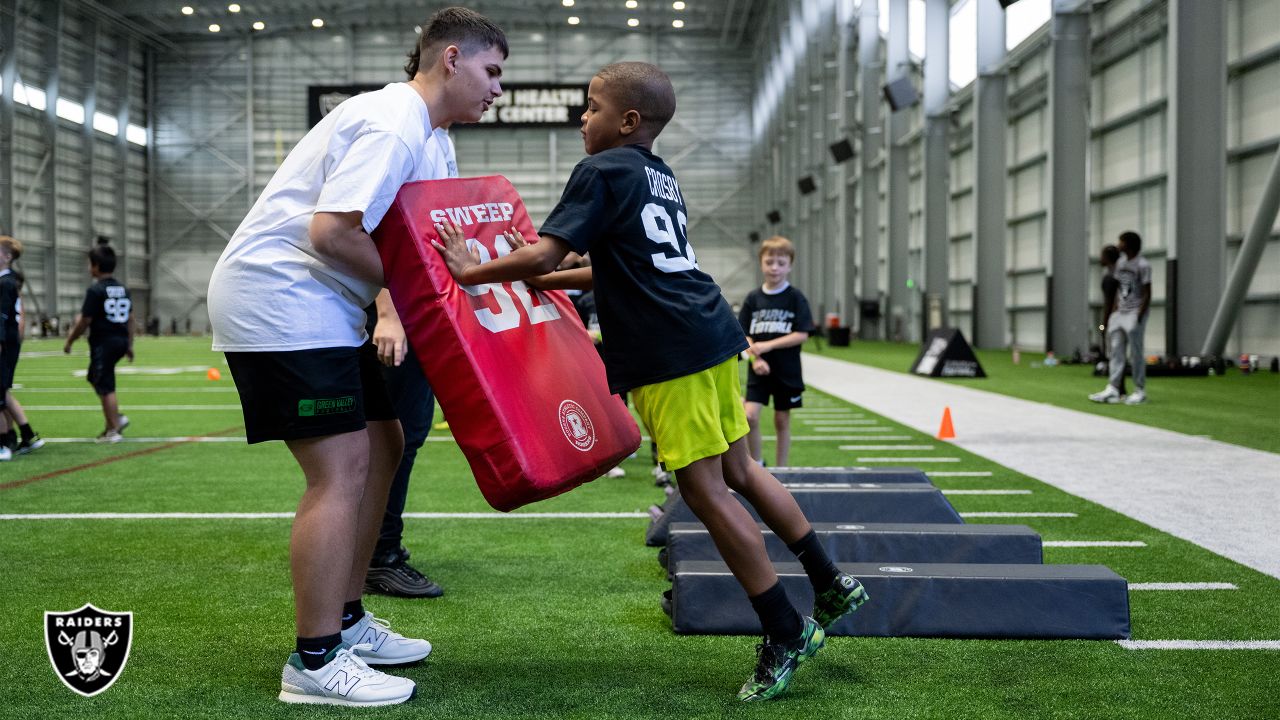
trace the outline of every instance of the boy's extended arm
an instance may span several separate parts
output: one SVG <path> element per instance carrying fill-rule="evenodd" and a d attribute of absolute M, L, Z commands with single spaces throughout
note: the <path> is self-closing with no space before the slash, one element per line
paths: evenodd
<path fill-rule="evenodd" d="M 532 278 L 526 281 L 531 286 L 540 290 L 565 290 L 572 289 L 588 291 L 593 290 L 593 279 L 591 267 L 576 268 L 554 272 Z"/>
<path fill-rule="evenodd" d="M 316 252 L 338 269 L 358 279 L 381 286 L 384 284 L 384 273 L 381 258 L 371 237 L 365 231 L 362 224 L 363 212 L 315 212 L 308 228 L 309 239 Z"/>
<path fill-rule="evenodd" d="M 540 242 L 519 247 L 505 256 L 480 264 L 467 246 L 464 232 L 450 221 L 436 225 L 440 240 L 432 240 L 433 244 L 443 257 L 453 277 L 462 285 L 476 285 L 523 280 L 552 273 L 571 249 L 565 241 L 548 235 L 542 236 Z"/>
<path fill-rule="evenodd" d="M 91 319 L 87 316 L 80 314 L 70 331 L 64 346 L 64 353 L 70 353 L 74 341 L 79 338 L 90 325 Z"/>

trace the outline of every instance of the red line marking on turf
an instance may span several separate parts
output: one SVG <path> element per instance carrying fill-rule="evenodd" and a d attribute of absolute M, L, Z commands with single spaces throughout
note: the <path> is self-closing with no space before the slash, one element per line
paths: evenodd
<path fill-rule="evenodd" d="M 0 491 L 13 489 L 44 480 L 125 460 L 147 455 L 194 442 L 191 440 L 181 440 L 102 459 L 95 461 L 54 471 L 24 479 L 0 484 Z M 196 437 L 214 437 L 224 435 L 239 430 L 243 427 L 238 425 Z"/>

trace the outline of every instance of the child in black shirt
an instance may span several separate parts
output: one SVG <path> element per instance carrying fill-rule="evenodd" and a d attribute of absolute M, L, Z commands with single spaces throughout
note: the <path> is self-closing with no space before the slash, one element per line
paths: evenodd
<path fill-rule="evenodd" d="M 115 251 L 102 241 L 88 253 L 91 276 L 96 280 L 87 290 L 80 314 L 70 332 L 64 346 L 64 353 L 70 353 L 73 342 L 89 329 L 90 362 L 87 379 L 100 398 L 106 423 L 104 431 L 97 438 L 99 442 L 116 443 L 123 439 L 121 433 L 129 424 L 128 417 L 119 413 L 115 379 L 115 366 L 123 356 L 133 361 L 133 331 L 131 299 L 127 288 L 112 276 L 117 262 Z"/>

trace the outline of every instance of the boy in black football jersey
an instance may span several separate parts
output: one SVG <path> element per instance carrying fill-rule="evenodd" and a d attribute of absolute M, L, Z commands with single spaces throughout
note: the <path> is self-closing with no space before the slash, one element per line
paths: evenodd
<path fill-rule="evenodd" d="M 70 353 L 73 344 L 88 328 L 89 332 L 90 360 L 87 379 L 100 398 L 106 423 L 104 431 L 97 437 L 99 442 L 117 443 L 123 439 L 121 433 L 129 424 L 128 417 L 119 413 L 115 381 L 115 366 L 122 357 L 127 357 L 130 362 L 134 360 L 133 345 L 134 330 L 132 321 L 131 300 L 127 288 L 112 276 L 117 262 L 114 250 L 100 238 L 99 244 L 88 252 L 90 272 L 95 281 L 87 290 L 80 314 L 70 332 L 64 346 L 64 353 Z"/>
<path fill-rule="evenodd" d="M 790 284 L 789 277 L 795 257 L 795 246 L 785 237 L 775 236 L 763 241 L 759 254 L 765 284 L 747 295 L 739 314 L 739 322 L 750 343 L 748 354 L 751 361 L 748 373 L 745 408 L 750 430 L 748 442 L 752 458 L 763 461 L 760 421 L 761 409 L 773 399 L 776 440 L 776 465 L 788 465 L 791 434 L 790 409 L 801 407 L 804 388 L 799 349 L 814 328 L 807 298 Z"/>
<path fill-rule="evenodd" d="M 11 392 L 19 357 L 22 338 L 21 315 L 21 298 L 22 278 L 10 265 L 22 255 L 22 243 L 11 236 L 0 236 L 0 429 L 0 461 L 8 460 L 14 455 L 26 454 L 42 447 L 45 443 L 31 428 L 21 406 Z"/>
<path fill-rule="evenodd" d="M 688 218 L 685 199 L 671 169 L 651 151 L 652 143 L 675 112 L 675 95 L 669 78 L 660 69 L 647 63 L 627 62 L 605 66 L 591 80 L 581 129 L 589 156 L 576 166 L 559 202 L 540 231 L 541 241 L 527 245 L 512 231 L 507 238 L 518 249 L 483 266 L 468 252 L 465 235 L 451 222 L 439 227 L 438 248 L 456 279 L 464 285 L 521 280 L 552 273 L 570 250 L 592 256 L 591 267 L 560 272 L 537 280 L 545 287 L 593 287 L 604 343 L 603 354 L 611 392 L 630 391 L 633 404 L 658 446 L 660 459 L 675 472 L 683 498 L 708 529 L 727 564 L 748 595 L 765 631 L 756 669 L 737 696 L 748 701 L 771 698 L 785 690 L 796 667 L 823 646 L 826 629 L 868 597 L 859 582 L 834 566 L 792 496 L 773 476 L 750 458 L 745 437 L 748 431 L 739 385 L 737 355 L 749 345 L 714 280 L 699 269 L 687 236 Z M 814 618 L 801 617 L 787 597 L 766 554 L 759 527 L 730 489 L 747 499 L 774 532 L 796 552 L 815 587 Z"/>

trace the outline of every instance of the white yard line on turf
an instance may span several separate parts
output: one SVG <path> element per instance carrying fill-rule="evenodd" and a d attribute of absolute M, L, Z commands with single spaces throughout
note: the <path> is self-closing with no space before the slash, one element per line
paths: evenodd
<path fill-rule="evenodd" d="M 1067 512 L 999 512 L 983 511 L 981 512 L 963 512 L 959 513 L 962 518 L 1077 518 L 1079 514 Z"/>
<path fill-rule="evenodd" d="M 958 471 L 954 472 L 946 471 L 938 471 L 936 472 L 926 472 L 925 474 L 930 477 L 947 477 L 951 478 L 964 477 L 992 477 L 994 472 L 988 471 Z"/>
<path fill-rule="evenodd" d="M 1142 541 L 1078 541 L 1064 540 L 1062 541 L 1042 541 L 1042 547 L 1072 548 L 1099 547 L 1147 547 L 1146 543 Z"/>
<path fill-rule="evenodd" d="M 838 449 L 852 451 L 889 450 L 912 451 L 928 451 L 936 448 L 932 445 L 840 445 Z"/>
<path fill-rule="evenodd" d="M 951 457 L 933 457 L 929 458 L 915 457 L 859 457 L 855 460 L 860 463 L 879 463 L 883 462 L 902 463 L 945 463 L 960 462 L 961 458 Z"/>
<path fill-rule="evenodd" d="M 37 514 L 0 514 L 0 521 L 47 520 L 140 520 L 173 519 L 208 520 L 269 519 L 291 519 L 294 514 L 290 512 L 284 513 L 176 513 L 59 513 Z M 479 519 L 483 520 L 500 519 L 648 519 L 648 513 L 611 513 L 607 512 L 593 513 L 556 512 L 540 513 L 419 513 L 407 512 L 402 516 L 413 519 Z"/>
<path fill-rule="evenodd" d="M 941 491 L 944 495 L 1028 495 L 1032 494 L 1033 490 L 1020 490 L 1014 489 L 1010 490 L 996 489 L 945 489 Z"/>
<path fill-rule="evenodd" d="M 1130 591 L 1191 591 L 1214 590 L 1238 590 L 1237 586 L 1231 583 L 1221 582 L 1155 582 L 1151 583 L 1130 583 L 1128 587 Z"/>
<path fill-rule="evenodd" d="M 1117 640 L 1115 643 L 1128 650 L 1272 650 L 1280 650 L 1280 640 L 1145 640 Z"/>

